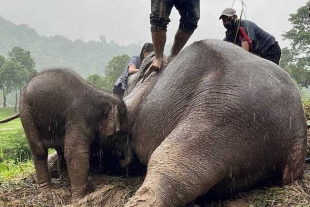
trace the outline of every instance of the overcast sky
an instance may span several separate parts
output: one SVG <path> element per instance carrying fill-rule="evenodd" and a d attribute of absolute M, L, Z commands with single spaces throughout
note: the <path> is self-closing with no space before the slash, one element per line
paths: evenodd
<path fill-rule="evenodd" d="M 127 45 L 131 43 L 151 42 L 149 19 L 151 0 L 0 0 L 0 15 L 4 18 L 16 24 L 26 23 L 37 31 L 40 35 L 53 36 L 57 34 L 62 35 L 72 40 L 81 39 L 85 41 L 92 40 L 99 40 L 99 35 L 104 35 L 109 43 L 111 40 L 122 45 Z M 291 26 L 288 20 L 290 14 L 294 13 L 302 6 L 306 5 L 308 0 L 243 0 L 246 6 L 245 14 L 247 19 L 252 21 L 269 33 L 275 36 L 281 47 L 288 46 L 288 42 L 283 41 L 281 35 L 286 31 L 290 30 Z M 224 8 L 232 6 L 233 0 L 201 0 L 201 17 L 197 29 L 191 38 L 189 43 L 198 40 L 209 38 L 223 39 L 225 30 L 219 18 L 220 14 Z M 179 20 L 179 14 L 174 8 L 170 17 L 171 21 L 168 27 L 168 37 L 167 42 L 172 43 L 174 35 L 177 29 Z M 234 7 L 239 15 L 241 11 L 241 0 L 235 0 Z"/>

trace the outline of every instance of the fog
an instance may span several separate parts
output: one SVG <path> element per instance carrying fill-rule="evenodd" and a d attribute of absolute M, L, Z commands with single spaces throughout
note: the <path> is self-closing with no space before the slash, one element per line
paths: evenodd
<path fill-rule="evenodd" d="M 62 35 L 72 40 L 81 39 L 85 41 L 94 40 L 99 40 L 99 35 L 104 35 L 108 42 L 113 41 L 122 45 L 127 45 L 131 43 L 139 43 L 151 41 L 149 18 L 151 0 L 145 0 L 64 0 L 0 0 L 0 15 L 4 18 L 16 24 L 26 23 L 37 31 L 40 35 L 53 36 L 57 34 Z M 288 19 L 290 14 L 295 13 L 297 9 L 306 4 L 306 0 L 283 1 L 277 0 L 261 0 L 257 1 L 249 0 L 243 0 L 246 6 L 244 13 L 247 19 L 252 21 L 269 33 L 274 35 L 282 48 L 289 45 L 287 41 L 283 41 L 281 35 L 292 28 Z M 226 7 L 231 7 L 234 1 L 201 0 L 201 18 L 197 29 L 189 42 L 190 43 L 197 40 L 210 38 L 223 39 L 225 31 L 219 18 L 221 11 Z M 171 16 L 171 21 L 168 27 L 168 36 L 167 43 L 172 43 L 174 34 L 177 29 L 179 20 L 179 15 L 174 7 Z M 236 0 L 234 6 L 239 15 L 241 12 L 241 0 Z"/>

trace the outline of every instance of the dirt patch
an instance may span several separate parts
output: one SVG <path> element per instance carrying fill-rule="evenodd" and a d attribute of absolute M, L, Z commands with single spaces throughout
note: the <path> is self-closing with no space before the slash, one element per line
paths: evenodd
<path fill-rule="evenodd" d="M 37 189 L 35 182 L 35 176 L 33 175 L 23 178 L 18 178 L 5 183 L 0 183 L 0 207 L 4 206 L 7 207 L 23 206 L 27 207 L 38 206 L 42 207 L 63 206 L 70 204 L 70 195 L 71 195 L 69 182 L 65 180 L 52 179 L 53 189 L 47 190 Z M 281 187 L 264 188 L 238 194 L 234 199 L 225 200 L 211 203 L 205 206 L 220 207 L 247 207 L 251 206 L 255 207 L 268 206 L 277 207 L 310 206 L 310 164 L 306 164 L 304 178 L 289 185 Z M 85 197 L 78 203 L 69 206 L 99 206 L 118 207 L 123 206 L 143 182 L 144 177 L 115 176 L 99 175 L 91 175 L 89 179 L 90 186 L 89 190 L 90 194 Z M 308 130 L 308 147 L 310 138 L 310 130 Z"/>

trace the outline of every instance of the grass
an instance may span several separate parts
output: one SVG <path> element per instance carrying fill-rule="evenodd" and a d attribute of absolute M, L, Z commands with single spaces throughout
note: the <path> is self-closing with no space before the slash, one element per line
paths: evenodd
<path fill-rule="evenodd" d="M 0 181 L 12 178 L 18 176 L 22 176 L 31 172 L 33 172 L 33 164 L 32 164 L 30 152 L 21 123 L 19 118 L 4 124 L 0 124 Z M 7 107 L 5 108 L 0 108 L 0 119 L 4 119 L 13 115 L 16 114 L 13 107 Z"/>
<path fill-rule="evenodd" d="M 20 119 L 19 118 L 14 120 L 13 120 L 9 122 L 2 124 L 0 124 L 0 138 L 2 134 L 12 133 L 10 132 L 15 131 L 22 129 L 22 127 Z M 16 114 L 18 112 L 14 112 L 14 108 L 12 107 L 7 107 L 5 108 L 0 108 L 0 118 L 1 120 Z"/>
<path fill-rule="evenodd" d="M 30 160 L 29 160 L 25 162 L 19 162 L 15 164 L 14 162 L 6 161 L 0 163 L 0 184 L 5 181 L 16 178 L 25 177 L 29 176 L 29 175 L 34 173 L 34 169 L 33 162 Z"/>

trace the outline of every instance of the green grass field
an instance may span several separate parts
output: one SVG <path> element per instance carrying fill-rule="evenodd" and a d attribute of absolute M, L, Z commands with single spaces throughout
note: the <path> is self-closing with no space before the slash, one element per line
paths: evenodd
<path fill-rule="evenodd" d="M 19 118 L 14 120 L 13 120 L 4 124 L 0 124 L 0 137 L 10 134 L 14 133 L 14 132 L 22 130 L 22 127 L 20 119 Z M 17 113 L 15 112 L 13 107 L 7 107 L 5 108 L 0 108 L 0 118 L 1 120 L 11 116 Z"/>
<path fill-rule="evenodd" d="M 30 152 L 27 141 L 25 137 L 24 131 L 22 127 L 20 119 L 19 118 L 4 124 L 0 124 L 0 180 L 17 176 L 24 174 L 26 172 L 33 172 L 33 168 L 32 161 L 30 161 L 31 157 Z M 0 108 L 0 119 L 4 119 L 13 115 L 16 114 L 11 106 L 6 108 Z"/>
<path fill-rule="evenodd" d="M 7 150 L 5 149 L 10 149 L 15 148 L 14 144 L 20 145 L 15 141 L 19 142 L 20 141 L 25 141 L 25 137 L 21 122 L 19 118 L 3 124 L 0 124 L 0 153 L 1 151 L 3 152 Z M 14 108 L 10 107 L 5 107 L 7 108 L 0 108 L 0 119 L 4 119 L 13 115 L 17 113 L 15 111 L 14 113 Z"/>

